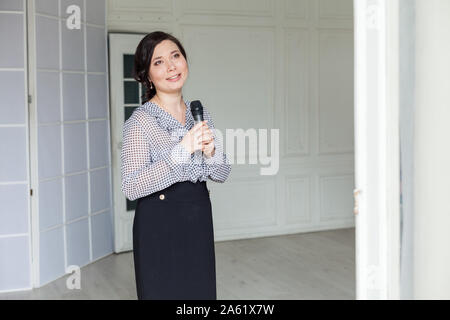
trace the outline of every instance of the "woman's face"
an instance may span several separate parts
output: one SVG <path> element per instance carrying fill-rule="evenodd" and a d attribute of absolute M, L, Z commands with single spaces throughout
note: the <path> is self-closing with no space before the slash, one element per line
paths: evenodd
<path fill-rule="evenodd" d="M 155 47 L 149 69 L 149 79 L 153 84 L 157 91 L 160 91 L 168 93 L 172 92 L 176 92 L 180 90 L 188 76 L 188 68 L 186 60 L 175 43 L 170 40 L 164 40 Z"/>

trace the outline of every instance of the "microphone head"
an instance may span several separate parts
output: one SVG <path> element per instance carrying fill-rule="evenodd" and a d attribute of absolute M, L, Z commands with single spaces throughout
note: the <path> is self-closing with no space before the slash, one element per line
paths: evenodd
<path fill-rule="evenodd" d="M 203 121 L 203 107 L 200 101 L 199 100 L 195 100 L 190 103 L 191 112 L 193 117 L 195 121 Z"/>

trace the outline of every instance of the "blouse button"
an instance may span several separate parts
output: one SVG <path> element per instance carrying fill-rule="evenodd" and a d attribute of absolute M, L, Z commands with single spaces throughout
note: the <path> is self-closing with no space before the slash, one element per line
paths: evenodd
<path fill-rule="evenodd" d="M 158 197 L 162 200 L 166 199 L 165 198 L 165 195 L 163 194 L 162 194 Z"/>

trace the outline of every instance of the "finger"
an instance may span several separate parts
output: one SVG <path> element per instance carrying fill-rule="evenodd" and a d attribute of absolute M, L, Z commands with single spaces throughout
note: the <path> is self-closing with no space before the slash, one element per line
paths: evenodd
<path fill-rule="evenodd" d="M 211 145 L 209 144 L 213 143 L 214 139 L 210 139 L 208 140 L 204 140 L 203 139 L 202 144 Z"/>
<path fill-rule="evenodd" d="M 195 133 L 194 131 L 194 140 L 197 141 L 201 141 L 202 139 L 202 133 L 200 131 L 196 131 Z"/>
<path fill-rule="evenodd" d="M 206 141 L 212 141 L 213 139 L 214 138 L 206 135 L 202 135 L 201 132 L 197 132 L 196 134 L 195 132 L 194 139 L 195 141 L 201 144 Z"/>
<path fill-rule="evenodd" d="M 210 142 L 214 140 L 215 139 L 211 136 L 207 136 L 205 137 L 204 135 L 203 140 L 204 141 Z"/>
<path fill-rule="evenodd" d="M 201 125 L 200 128 L 202 131 L 205 131 L 209 128 L 207 124 L 206 123 L 207 120 L 206 120 L 202 123 L 202 127 Z"/>
<path fill-rule="evenodd" d="M 204 136 L 205 135 L 212 136 L 212 133 L 210 129 L 208 128 L 204 128 L 203 131 Z"/>
<path fill-rule="evenodd" d="M 201 133 L 204 137 L 212 137 L 212 134 L 209 132 L 205 130 L 202 130 Z"/>
<path fill-rule="evenodd" d="M 210 139 L 214 136 L 213 135 L 204 130 L 198 130 L 194 132 L 194 136 L 198 139 L 202 139 L 202 140 L 206 139 Z"/>
<path fill-rule="evenodd" d="M 201 128 L 202 128 L 204 124 L 202 123 L 204 122 L 200 122 L 200 123 L 195 124 L 191 130 L 192 132 L 196 132 L 197 131 Z"/>
<path fill-rule="evenodd" d="M 200 137 L 200 139 L 202 143 L 207 142 L 209 142 L 213 140 L 213 137 L 209 136 L 202 135 L 204 136 Z"/>
<path fill-rule="evenodd" d="M 205 120 L 203 121 L 202 121 L 198 123 L 195 125 L 197 128 L 197 129 L 205 126 L 207 127 L 207 126 L 206 122 L 209 120 Z"/>
<path fill-rule="evenodd" d="M 203 143 L 202 146 L 207 150 L 211 149 L 213 148 L 213 144 L 210 142 L 208 143 Z"/>
<path fill-rule="evenodd" d="M 195 133 L 199 133 L 201 134 L 205 132 L 205 127 L 202 125 L 199 126 L 195 128 L 194 126 L 193 131 Z"/>

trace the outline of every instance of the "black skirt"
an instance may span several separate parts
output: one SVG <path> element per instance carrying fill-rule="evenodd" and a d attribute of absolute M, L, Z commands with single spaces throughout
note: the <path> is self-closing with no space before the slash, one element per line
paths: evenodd
<path fill-rule="evenodd" d="M 193 183 L 189 181 L 182 181 L 174 184 L 163 190 L 154 193 L 148 196 L 138 199 L 133 224 L 133 251 L 137 293 L 138 299 L 167 300 L 216 300 L 216 283 L 215 256 L 212 208 L 206 181 Z"/>

